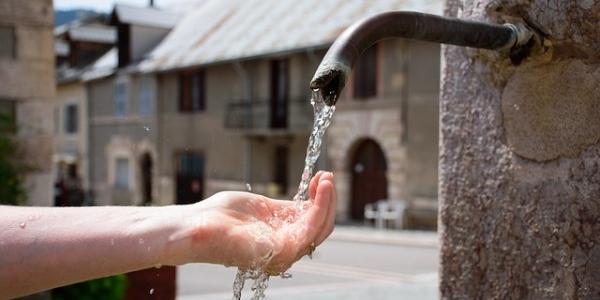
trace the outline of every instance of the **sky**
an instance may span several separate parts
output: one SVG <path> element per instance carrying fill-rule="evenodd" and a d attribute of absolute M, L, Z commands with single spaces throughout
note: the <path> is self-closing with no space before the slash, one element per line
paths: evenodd
<path fill-rule="evenodd" d="M 95 10 L 101 12 L 110 12 L 110 11 L 115 3 L 120 3 L 133 5 L 140 6 L 145 6 L 149 4 L 149 0 L 54 0 L 54 9 L 67 9 L 82 8 Z M 163 7 L 167 5 L 174 0 L 154 0 L 156 6 Z"/>

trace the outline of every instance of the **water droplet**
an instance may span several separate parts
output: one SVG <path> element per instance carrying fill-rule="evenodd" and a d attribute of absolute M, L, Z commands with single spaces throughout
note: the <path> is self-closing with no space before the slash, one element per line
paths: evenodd
<path fill-rule="evenodd" d="M 148 126 L 144 126 L 144 130 L 147 132 L 151 131 L 150 130 L 150 127 Z"/>
<path fill-rule="evenodd" d="M 23 229 L 26 227 L 26 223 L 24 222 L 23 222 L 19 224 L 19 227 Z"/>
<path fill-rule="evenodd" d="M 114 246 L 115 244 L 114 238 L 111 238 L 110 242 L 111 246 Z"/>
<path fill-rule="evenodd" d="M 246 188 L 248 192 L 251 192 L 252 191 L 252 187 L 251 187 L 250 183 L 246 183 Z"/>
<path fill-rule="evenodd" d="M 152 287 L 149 291 L 149 293 L 151 296 L 154 292 L 154 290 Z"/>
<path fill-rule="evenodd" d="M 151 248 L 149 245 L 147 248 L 147 252 L 150 252 Z"/>
<path fill-rule="evenodd" d="M 292 277 L 292 274 L 290 273 L 285 272 L 281 273 L 280 277 L 283 279 L 288 279 Z"/>
<path fill-rule="evenodd" d="M 154 268 L 159 269 L 162 267 L 162 264 L 158 263 L 160 264 L 156 264 L 154 267 Z"/>
<path fill-rule="evenodd" d="M 140 245 L 145 243 L 144 242 L 144 241 L 141 237 L 138 242 L 139 242 Z"/>

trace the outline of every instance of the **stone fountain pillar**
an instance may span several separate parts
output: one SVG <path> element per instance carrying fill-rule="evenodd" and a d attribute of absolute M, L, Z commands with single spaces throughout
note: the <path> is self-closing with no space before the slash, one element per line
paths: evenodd
<path fill-rule="evenodd" d="M 522 19 L 549 38 L 544 47 L 538 46 L 520 65 L 515 66 L 506 58 L 491 52 L 449 46 L 444 49 L 443 77 L 440 114 L 441 129 L 440 148 L 440 216 L 441 247 L 440 294 L 442 299 L 555 299 L 594 298 L 600 294 L 600 0 L 476 0 L 470 1 L 448 0 L 446 15 L 495 22 Z"/>

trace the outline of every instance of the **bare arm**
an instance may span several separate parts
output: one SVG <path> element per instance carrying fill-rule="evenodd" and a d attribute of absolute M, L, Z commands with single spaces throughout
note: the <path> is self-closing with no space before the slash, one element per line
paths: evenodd
<path fill-rule="evenodd" d="M 216 263 L 251 268 L 259 267 L 271 273 L 283 272 L 295 261 L 310 251 L 311 245 L 318 245 L 332 232 L 335 215 L 335 194 L 333 190 L 333 176 L 329 173 L 320 173 L 312 180 L 310 192 L 313 204 L 304 212 L 298 212 L 292 202 L 271 199 L 255 194 L 236 192 L 219 193 L 195 205 L 155 207 L 82 207 L 72 208 L 0 206 L 0 298 L 12 298 L 80 281 L 133 271 L 159 265 L 177 265 L 192 262 Z M 272 216 L 287 214 L 292 217 L 286 226 L 281 226 L 281 222 L 274 222 Z"/>
<path fill-rule="evenodd" d="M 182 228 L 178 223 L 181 214 L 178 207 L 89 207 L 67 208 L 37 207 L 15 207 L 1 206 L 0 211 L 0 286 L 1 295 L 12 297 L 22 295 L 88 279 L 123 273 L 160 264 L 170 264 L 176 253 L 175 243 L 169 242 L 169 238 Z"/>

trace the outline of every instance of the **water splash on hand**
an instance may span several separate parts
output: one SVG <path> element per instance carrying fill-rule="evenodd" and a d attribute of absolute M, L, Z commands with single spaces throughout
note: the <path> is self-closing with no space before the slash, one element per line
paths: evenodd
<path fill-rule="evenodd" d="M 293 198 L 296 203 L 296 207 L 302 211 L 306 208 L 305 201 L 309 199 L 308 192 L 310 181 L 313 175 L 314 167 L 321 151 L 322 141 L 325 133 L 331 122 L 331 119 L 335 111 L 335 106 L 328 106 L 325 102 L 319 90 L 313 90 L 313 95 L 311 101 L 314 112 L 314 120 L 306 155 L 305 164 L 302 175 L 297 194 Z M 265 296 L 265 292 L 268 286 L 269 275 L 260 269 L 256 270 L 248 270 L 238 269 L 233 286 L 233 300 L 240 300 L 243 288 L 246 280 L 250 279 L 254 280 L 252 287 L 253 295 L 252 300 L 262 300 Z M 278 216 L 274 216 L 272 222 L 281 224 L 290 223 L 287 219 L 282 219 Z M 291 274 L 283 272 L 280 276 L 285 279 L 291 277 Z"/>

